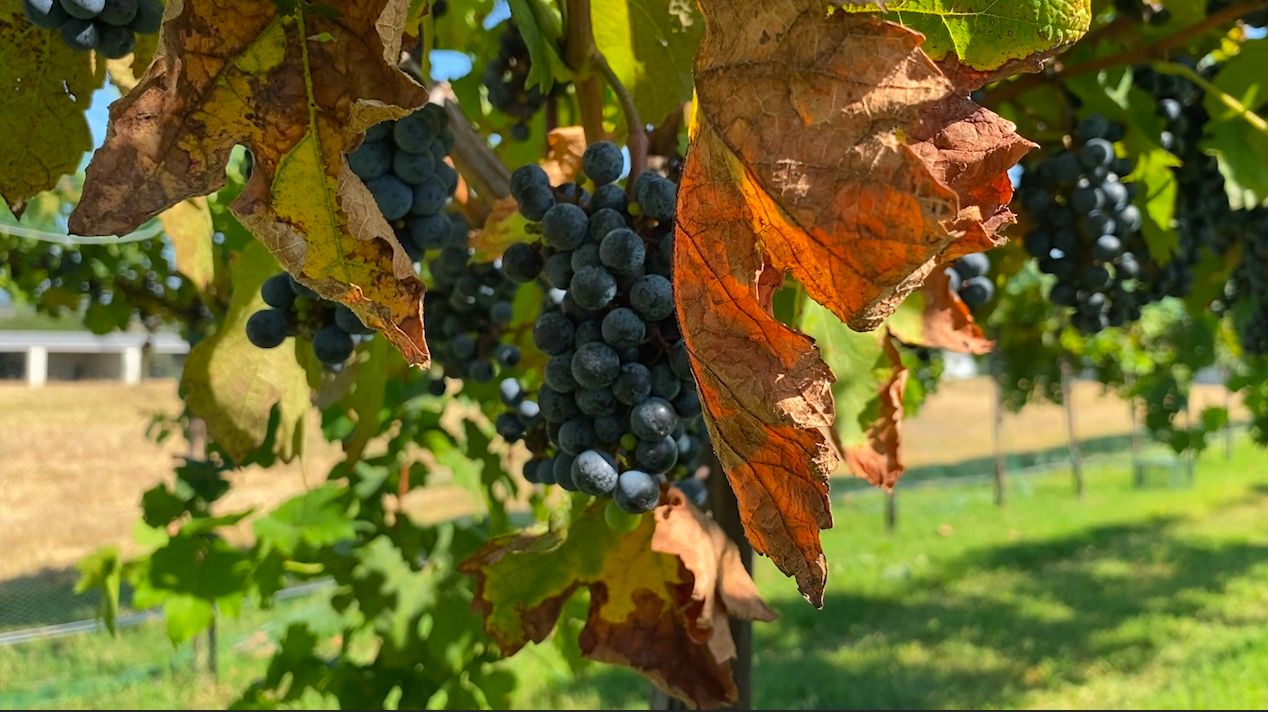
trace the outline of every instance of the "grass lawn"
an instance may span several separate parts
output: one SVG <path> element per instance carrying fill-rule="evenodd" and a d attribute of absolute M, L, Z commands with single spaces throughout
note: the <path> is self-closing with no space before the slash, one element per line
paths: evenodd
<path fill-rule="evenodd" d="M 920 487 L 900 493 L 898 531 L 888 535 L 882 528 L 883 497 L 870 492 L 845 495 L 836 508 L 837 526 L 823 537 L 831 568 L 826 609 L 817 613 L 799 598 L 794 587 L 766 562 L 759 563 L 758 582 L 783 619 L 756 629 L 755 696 L 760 707 L 809 708 L 1015 707 L 1261 707 L 1268 703 L 1268 455 L 1242 444 L 1231 462 L 1212 452 L 1200 463 L 1194 489 L 1133 490 L 1123 459 L 1088 468 L 1085 499 L 1073 499 L 1068 471 L 1014 477 L 1007 508 L 995 509 L 988 484 Z M 287 616 L 303 616 L 314 600 L 288 601 L 274 613 L 250 612 L 221 626 L 221 683 L 213 684 L 190 672 L 190 650 L 172 651 L 156 624 L 126 631 L 118 641 L 91 634 L 0 649 L 0 707 L 221 707 L 264 666 L 273 633 Z M 646 707 L 648 686 L 635 675 L 596 665 L 572 680 L 551 645 L 526 648 L 512 663 L 523 676 L 517 706 L 535 708 Z"/>

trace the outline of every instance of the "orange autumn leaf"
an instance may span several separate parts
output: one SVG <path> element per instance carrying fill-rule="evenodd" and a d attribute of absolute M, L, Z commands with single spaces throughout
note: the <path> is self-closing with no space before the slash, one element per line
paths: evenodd
<path fill-rule="evenodd" d="M 370 0 L 314 10 L 302 3 L 284 12 L 274 2 L 246 3 L 229 0 L 187 0 L 168 9 L 157 56 L 129 94 L 111 106 L 109 136 L 87 169 L 82 199 L 70 219 L 70 230 L 80 234 L 122 234 L 180 201 L 216 191 L 225 184 L 225 167 L 235 144 L 246 144 L 254 159 L 252 176 L 231 209 L 299 280 L 327 298 L 343 302 L 402 351 L 408 361 L 424 366 L 429 361 L 421 316 L 423 285 L 363 182 L 348 167 L 344 153 L 356 147 L 368 126 L 403 115 L 426 100 L 426 91 L 396 68 L 407 0 Z"/>
<path fill-rule="evenodd" d="M 947 350 L 959 353 L 981 355 L 991 352 L 995 343 L 986 337 L 982 327 L 976 323 L 968 306 L 950 287 L 949 265 L 937 269 L 924 284 L 918 294 L 923 307 L 918 320 L 891 320 L 888 327 L 898 339 L 907 345 Z"/>
<path fill-rule="evenodd" d="M 552 632 L 564 603 L 581 586 L 590 590 L 590 610 L 579 640 L 583 654 L 590 659 L 620 664 L 637 670 L 670 693 L 699 707 L 717 707 L 734 702 L 737 692 L 729 663 L 737 654 L 727 621 L 730 616 L 771 621 L 775 613 L 761 600 L 733 542 L 677 490 L 668 489 L 661 505 L 629 532 L 614 531 L 605 520 L 605 503 L 596 503 L 581 511 L 566 530 L 537 535 L 520 534 L 491 541 L 460 567 L 477 579 L 473 606 L 485 619 L 485 629 L 507 656 L 531 641 L 540 642 Z"/>
<path fill-rule="evenodd" d="M 840 458 L 830 434 L 835 415 L 830 388 L 833 377 L 810 339 L 772 318 L 769 301 L 787 271 L 811 297 L 855 329 L 875 329 L 945 261 L 997 239 L 998 229 L 1012 221 L 1006 171 L 1032 144 L 1015 135 L 1012 124 L 962 98 L 965 93 L 920 50 L 921 35 L 867 16 L 825 13 L 813 4 L 701 1 L 707 32 L 696 61 L 697 115 L 679 194 L 674 270 L 701 277 L 678 280 L 678 315 L 700 390 L 712 441 L 736 493 L 746 530 L 756 550 L 769 556 L 813 604 L 822 605 L 827 569 L 818 530 L 832 526 L 827 480 Z"/>

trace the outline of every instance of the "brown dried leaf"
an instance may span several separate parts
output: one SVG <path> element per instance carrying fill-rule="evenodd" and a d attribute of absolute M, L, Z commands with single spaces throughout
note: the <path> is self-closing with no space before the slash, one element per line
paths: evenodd
<path fill-rule="evenodd" d="M 568 126 L 554 129 L 548 133 L 546 157 L 539 163 L 550 178 L 552 186 L 576 180 L 582 169 L 581 158 L 587 145 L 583 128 L 579 126 Z"/>
<path fill-rule="evenodd" d="M 889 329 L 899 340 L 908 345 L 950 350 L 955 352 L 979 355 L 989 353 L 994 347 L 994 342 L 987 338 L 982 329 L 975 321 L 969 308 L 950 287 L 949 266 L 942 266 L 926 282 L 918 294 L 923 304 L 919 320 L 890 320 Z"/>
<path fill-rule="evenodd" d="M 1009 220 L 1005 171 L 1029 147 L 1008 122 L 963 100 L 963 92 L 921 51 L 919 34 L 870 17 L 842 13 L 826 16 L 817 5 L 701 0 L 707 31 L 696 63 L 697 119 L 679 194 L 675 270 L 700 277 L 677 280 L 680 323 L 692 360 L 713 442 L 738 498 L 749 540 L 797 583 L 810 602 L 821 606 L 827 569 L 817 530 L 832 526 L 826 483 L 839 458 L 828 431 L 835 415 L 829 388 L 832 378 L 811 340 L 777 322 L 770 314 L 770 293 L 789 271 L 813 298 L 855 329 L 874 329 L 944 261 L 994 237 Z"/>
<path fill-rule="evenodd" d="M 88 168 L 82 200 L 69 221 L 75 233 L 123 233 L 181 200 L 215 191 L 224 185 L 224 170 L 234 144 L 247 144 L 255 158 L 253 175 L 232 208 L 243 224 L 268 246 L 288 270 L 325 297 L 345 303 L 401 350 L 409 362 L 422 365 L 429 361 L 422 330 L 422 287 L 408 258 L 365 187 L 345 163 L 344 152 L 355 147 L 368 125 L 400 116 L 425 101 L 426 92 L 395 67 L 407 0 L 380 0 L 340 4 L 337 16 L 306 12 L 307 4 L 283 14 L 276 3 L 245 4 L 228 0 L 189 0 L 168 10 L 158 54 L 133 91 L 112 106 L 109 137 Z"/>
<path fill-rule="evenodd" d="M 758 597 L 755 585 L 740 561 L 737 548 L 716 525 L 674 489 L 667 492 L 664 502 L 631 532 L 621 533 L 608 528 L 602 503 L 592 505 L 575 518 L 568 531 L 508 537 L 491 542 L 461 566 L 477 580 L 474 608 L 484 616 L 486 630 L 506 655 L 512 654 L 528 642 L 544 640 L 554 627 L 563 604 L 579 586 L 590 589 L 590 613 L 580 637 L 582 653 L 591 659 L 620 664 L 636 669 L 675 696 L 702 707 L 716 707 L 735 701 L 736 690 L 730 666 L 736 650 L 727 623 L 728 615 L 759 620 L 773 620 L 774 612 Z"/>
<path fill-rule="evenodd" d="M 890 338 L 884 338 L 884 351 L 893 369 L 891 377 L 881 385 L 879 393 L 880 413 L 867 430 L 865 443 L 847 448 L 845 452 L 848 467 L 855 476 L 866 479 L 875 486 L 891 489 L 906 469 L 901 454 L 901 428 L 904 415 L 903 397 L 909 373 L 902 363 L 900 355 Z"/>

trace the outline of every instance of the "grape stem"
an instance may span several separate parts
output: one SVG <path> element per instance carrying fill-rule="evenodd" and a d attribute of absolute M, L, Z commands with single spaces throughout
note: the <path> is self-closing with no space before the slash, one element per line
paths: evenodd
<path fill-rule="evenodd" d="M 648 150 L 648 136 L 632 96 L 603 56 L 596 49 L 593 63 L 615 94 L 625 116 L 629 135 L 627 141 L 631 163 L 628 185 L 632 190 L 634 181 L 646 166 Z"/>
<path fill-rule="evenodd" d="M 1182 76 L 1200 87 L 1208 94 L 1214 97 L 1227 107 L 1235 112 L 1250 125 L 1261 133 L 1268 134 L 1268 122 L 1236 98 L 1216 86 L 1190 68 L 1181 64 L 1169 62 L 1157 62 L 1152 65 L 1155 70 L 1161 73 Z"/>
<path fill-rule="evenodd" d="M 631 158 L 631 168 L 628 185 L 643 171 L 646 164 L 648 141 L 645 126 L 642 122 L 632 97 L 594 42 L 590 0 L 563 0 L 566 29 L 564 58 L 570 69 L 577 74 L 574 84 L 587 144 L 607 139 L 603 126 L 603 86 L 598 77 L 603 79 L 616 95 L 629 129 L 627 142 Z"/>
<path fill-rule="evenodd" d="M 1203 34 L 1234 21 L 1254 11 L 1268 7 L 1268 0 L 1246 0 L 1209 15 L 1202 20 L 1163 38 L 1154 44 L 1142 46 L 1067 66 L 1055 65 L 1051 71 L 1023 77 L 987 93 L 986 102 L 996 104 L 1008 101 L 1029 90 L 1056 80 L 1062 81 L 1114 67 L 1149 62 Z M 1098 35 L 1093 33 L 1089 37 Z"/>

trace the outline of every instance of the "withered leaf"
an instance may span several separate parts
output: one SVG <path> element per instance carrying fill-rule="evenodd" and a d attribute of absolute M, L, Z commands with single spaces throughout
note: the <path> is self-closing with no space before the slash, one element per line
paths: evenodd
<path fill-rule="evenodd" d="M 934 272 L 911 301 L 915 302 L 914 307 L 919 307 L 919 315 L 910 319 L 891 319 L 888 323 L 889 330 L 903 343 L 910 345 L 978 355 L 990 353 L 995 343 L 986 337 L 980 325 L 976 323 L 968 306 L 950 288 L 949 267 L 943 266 Z"/>
<path fill-rule="evenodd" d="M 698 110 L 679 195 L 675 270 L 693 277 L 677 280 L 679 318 L 697 378 L 713 443 L 737 496 L 748 536 L 756 549 L 797 580 L 802 594 L 821 606 L 827 568 L 817 532 L 832 525 L 826 482 L 839 457 L 828 433 L 835 416 L 830 389 L 832 377 L 810 339 L 776 321 L 770 313 L 771 290 L 790 272 L 810 296 L 855 329 L 874 329 L 943 262 L 995 239 L 999 228 L 1010 221 L 1006 171 L 1029 146 L 1005 120 L 966 101 L 963 90 L 920 50 L 921 35 L 875 18 L 838 13 L 826 17 L 819 5 L 701 0 L 707 30 L 696 63 Z"/>
<path fill-rule="evenodd" d="M 554 628 L 562 606 L 578 587 L 590 590 L 590 610 L 579 640 L 583 654 L 592 659 L 626 665 L 641 672 L 670 693 L 699 707 L 716 707 L 735 701 L 736 689 L 729 664 L 736 652 L 727 621 L 728 615 L 770 621 L 775 614 L 761 601 L 733 543 L 677 491 L 669 490 L 660 506 L 631 532 L 616 532 L 606 525 L 603 503 L 592 504 L 575 518 L 568 529 L 539 535 L 522 534 L 492 541 L 461 567 L 477 579 L 474 608 L 484 616 L 486 630 L 505 654 L 512 654 L 530 641 L 542 641 Z"/>
<path fill-rule="evenodd" d="M 122 233 L 186 198 L 207 194 L 223 187 L 225 166 L 235 144 L 245 144 L 255 157 L 252 177 L 232 208 L 243 224 L 267 245 L 289 271 L 325 297 L 346 303 L 369 325 L 381 331 L 414 364 L 428 363 L 421 318 L 422 284 L 363 183 L 350 170 L 344 157 L 371 124 L 400 116 L 425 101 L 426 92 L 395 67 L 407 0 L 377 0 L 340 4 L 337 13 L 307 13 L 304 3 L 282 12 L 277 2 L 247 3 L 230 0 L 188 0 L 168 13 L 158 54 L 134 89 L 111 107 L 109 136 L 88 167 L 82 199 L 69 221 L 75 233 Z"/>

